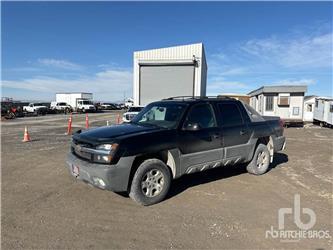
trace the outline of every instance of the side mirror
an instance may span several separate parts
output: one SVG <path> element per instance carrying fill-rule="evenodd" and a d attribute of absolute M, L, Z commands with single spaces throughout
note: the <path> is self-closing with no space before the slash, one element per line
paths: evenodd
<path fill-rule="evenodd" d="M 197 123 L 192 123 L 190 122 L 186 124 L 184 128 L 186 131 L 196 131 L 200 130 L 200 125 Z"/>

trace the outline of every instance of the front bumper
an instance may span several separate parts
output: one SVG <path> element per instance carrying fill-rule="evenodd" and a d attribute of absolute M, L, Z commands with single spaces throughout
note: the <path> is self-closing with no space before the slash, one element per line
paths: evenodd
<path fill-rule="evenodd" d="M 98 164 L 93 163 L 82 160 L 77 157 L 72 153 L 69 153 L 66 161 L 68 169 L 71 175 L 77 179 L 85 182 L 99 188 L 113 191 L 120 192 L 127 191 L 130 174 L 131 167 L 135 157 L 124 157 L 119 160 L 117 164 L 114 165 Z M 78 170 L 78 172 L 73 172 L 74 169 Z"/>
<path fill-rule="evenodd" d="M 275 137 L 273 140 L 274 148 L 274 152 L 276 152 L 284 150 L 286 146 L 286 138 L 283 136 L 279 136 L 281 137 Z"/>

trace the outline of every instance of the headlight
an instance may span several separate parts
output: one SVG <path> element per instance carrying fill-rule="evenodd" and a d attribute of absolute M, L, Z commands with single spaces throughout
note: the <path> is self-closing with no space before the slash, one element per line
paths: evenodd
<path fill-rule="evenodd" d="M 110 151 L 110 152 L 114 150 L 118 147 L 118 144 L 101 144 L 103 145 L 98 145 L 96 148 L 97 150 Z"/>
<path fill-rule="evenodd" d="M 94 162 L 105 163 L 110 163 L 114 154 L 114 152 L 118 146 L 119 145 L 115 143 L 113 144 L 102 144 L 97 146 L 95 151 L 93 157 Z"/>

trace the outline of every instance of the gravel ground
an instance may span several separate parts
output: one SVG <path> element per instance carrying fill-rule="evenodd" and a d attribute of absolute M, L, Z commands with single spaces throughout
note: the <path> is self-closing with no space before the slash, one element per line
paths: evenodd
<path fill-rule="evenodd" d="M 294 196 L 299 193 L 301 201 L 301 208 L 311 208 L 316 216 L 316 222 L 311 231 L 328 231 L 332 238 L 332 234 L 333 141 L 333 130 L 311 126 L 306 128 L 289 128 L 284 131 L 288 141 L 286 150 L 276 155 L 272 168 L 266 175 L 254 176 L 246 173 L 243 166 L 216 169 L 196 174 L 188 175 L 174 181 L 169 196 L 164 202 L 148 207 L 139 206 L 126 196 L 93 188 L 72 178 L 66 169 L 65 158 L 69 148 L 70 137 L 65 135 L 68 115 L 51 115 L 43 117 L 24 118 L 2 122 L 1 140 L 2 185 L 1 212 L 1 249 L 26 248 L 53 249 L 75 248 L 79 249 L 96 248 L 102 249 L 123 248 L 150 249 L 154 248 L 219 249 L 279 248 L 290 249 L 332 249 L 332 239 L 317 239 L 304 238 L 292 241 L 280 238 L 266 237 L 266 231 L 278 229 L 278 209 L 283 208 L 294 208 Z M 105 125 L 107 120 L 114 123 L 117 117 L 116 113 L 89 114 L 91 126 Z M 292 215 L 285 215 L 285 230 L 300 230 L 295 224 Z M 76 130 L 84 126 L 84 115 L 73 115 L 73 125 Z M 25 124 L 28 126 L 32 142 L 22 143 Z M 305 223 L 309 222 L 309 217 L 301 213 L 301 221 Z"/>

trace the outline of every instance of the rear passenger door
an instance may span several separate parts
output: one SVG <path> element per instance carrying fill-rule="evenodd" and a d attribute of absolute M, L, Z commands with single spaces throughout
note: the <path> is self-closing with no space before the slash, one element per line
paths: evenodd
<path fill-rule="evenodd" d="M 246 159 L 249 153 L 250 148 L 248 144 L 250 137 L 250 133 L 245 119 L 242 115 L 240 108 L 237 102 L 230 102 L 227 101 L 218 103 L 218 106 L 222 128 L 222 140 L 224 151 L 224 159 L 229 159 L 235 163 L 241 162 Z"/>

